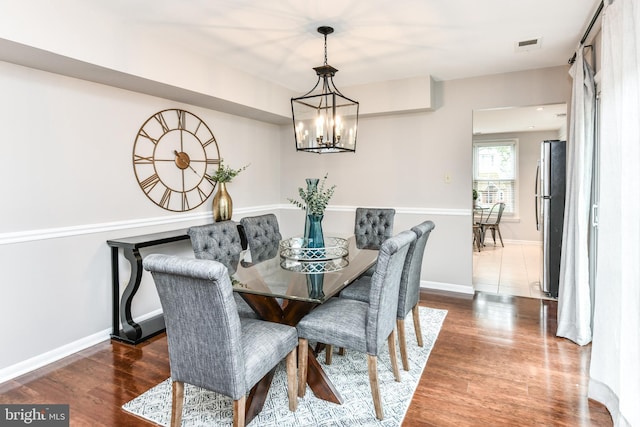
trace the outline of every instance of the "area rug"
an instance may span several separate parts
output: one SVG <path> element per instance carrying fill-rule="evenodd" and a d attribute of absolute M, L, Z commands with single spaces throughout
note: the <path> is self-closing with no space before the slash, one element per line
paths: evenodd
<path fill-rule="evenodd" d="M 369 384 L 366 355 L 349 350 L 344 357 L 334 353 L 331 365 L 324 365 L 324 354 L 319 356 L 320 363 L 344 400 L 342 406 L 316 398 L 308 387 L 304 398 L 299 398 L 297 411 L 289 412 L 286 388 L 286 375 L 283 362 L 279 365 L 262 411 L 252 421 L 249 426 L 262 427 L 307 426 L 400 426 L 447 313 L 443 310 L 420 307 L 420 316 L 424 347 L 417 347 L 411 316 L 405 322 L 410 371 L 404 371 L 398 354 L 402 382 L 395 382 L 387 347 L 378 357 L 378 372 L 385 419 L 381 421 L 376 419 Z M 232 425 L 232 402 L 229 398 L 185 383 L 185 401 L 183 411 L 182 425 L 187 427 Z M 163 426 L 170 425 L 171 397 L 171 379 L 167 379 L 124 405 L 122 409 L 147 420 Z"/>

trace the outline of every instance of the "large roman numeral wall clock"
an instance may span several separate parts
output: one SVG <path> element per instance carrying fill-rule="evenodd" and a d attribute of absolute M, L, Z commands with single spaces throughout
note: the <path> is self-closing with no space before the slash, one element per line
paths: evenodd
<path fill-rule="evenodd" d="M 136 137 L 133 152 L 133 165 L 136 178 L 142 190 L 153 203 L 169 211 L 179 212 L 191 210 L 201 205 L 213 192 L 216 184 L 208 178 L 207 171 L 212 166 L 217 167 L 220 161 L 219 149 L 213 134 L 207 125 L 196 115 L 181 109 L 167 109 L 154 114 L 141 127 Z"/>

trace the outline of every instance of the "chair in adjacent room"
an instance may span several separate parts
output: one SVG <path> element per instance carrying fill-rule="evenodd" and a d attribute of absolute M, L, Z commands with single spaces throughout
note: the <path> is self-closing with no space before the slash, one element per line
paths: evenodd
<path fill-rule="evenodd" d="M 161 254 L 151 254 L 143 259 L 143 267 L 151 273 L 157 289 L 165 319 L 172 383 L 172 403 L 171 426 L 179 426 L 181 422 L 185 382 L 230 397 L 233 401 L 233 426 L 245 425 L 246 394 L 282 360 L 286 358 L 287 384 L 290 411 L 295 411 L 297 407 L 296 347 L 298 343 L 296 329 L 291 326 L 255 319 L 239 318 L 227 269 L 223 264 L 215 261 L 180 257 Z"/>
<path fill-rule="evenodd" d="M 503 248 L 504 246 L 499 226 L 503 212 L 505 208 L 505 203 L 500 202 L 494 204 L 486 217 L 481 220 L 483 221 L 476 223 L 480 228 L 480 232 L 483 246 L 485 243 L 486 231 L 490 229 L 492 236 L 495 247 L 496 241 L 496 231 L 498 235 Z"/>
<path fill-rule="evenodd" d="M 240 223 L 244 233 L 251 256 L 252 262 L 260 262 L 258 261 L 272 258 L 278 254 L 279 247 L 279 243 L 282 239 L 277 218 L 274 214 L 265 214 L 257 216 L 241 218 Z"/>
<path fill-rule="evenodd" d="M 376 263 L 376 270 L 371 279 L 369 303 L 345 298 L 333 298 L 316 308 L 300 320 L 297 326 L 299 341 L 299 397 L 304 396 L 306 388 L 308 341 L 326 343 L 330 352 L 331 346 L 338 346 L 367 354 L 369 378 L 376 416 L 381 421 L 384 417 L 378 382 L 377 363 L 377 356 L 387 340 L 395 380 L 400 382 L 400 373 L 398 367 L 395 340 L 396 317 L 401 276 L 409 248 L 416 239 L 416 234 L 408 230 L 386 240 L 381 246 Z"/>
<path fill-rule="evenodd" d="M 236 270 L 242 250 L 241 238 L 238 229 L 238 224 L 232 221 L 224 221 L 200 226 L 194 226 L 189 228 L 187 232 L 190 238 L 195 257 L 199 259 L 213 260 L 222 263 L 228 270 L 230 277 L 234 274 Z M 238 312 L 241 317 L 247 317 L 258 318 L 257 315 L 238 293 L 234 293 L 234 298 L 238 308 Z"/>
<path fill-rule="evenodd" d="M 401 278 L 399 292 L 397 316 L 396 320 L 401 358 L 404 370 L 409 370 L 409 365 L 406 342 L 404 320 L 411 311 L 418 345 L 422 348 L 423 342 L 419 314 L 420 284 L 421 270 L 427 241 L 435 225 L 432 221 L 425 221 L 411 228 L 416 235 L 416 241 L 410 245 Z M 372 278 L 364 275 L 342 291 L 339 297 L 352 299 L 369 303 Z"/>

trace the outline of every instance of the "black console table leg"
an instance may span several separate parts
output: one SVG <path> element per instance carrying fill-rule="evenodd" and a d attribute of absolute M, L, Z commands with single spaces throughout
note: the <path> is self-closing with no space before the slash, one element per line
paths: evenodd
<path fill-rule="evenodd" d="M 118 253 L 118 247 L 111 247 L 111 263 L 112 285 L 112 337 L 119 336 L 119 309 L 120 305 L 119 284 L 119 276 Z"/>
<path fill-rule="evenodd" d="M 132 303 L 141 283 L 143 271 L 142 260 L 139 250 L 141 248 L 181 241 L 190 239 L 186 229 L 172 231 L 113 240 L 108 240 L 107 243 L 111 248 L 112 298 L 112 338 L 130 344 L 137 344 L 160 333 L 165 330 L 164 316 L 160 314 L 138 322 L 134 321 L 131 313 Z M 123 249 L 123 254 L 130 264 L 131 270 L 130 278 L 120 298 L 119 257 L 119 249 Z"/>
<path fill-rule="evenodd" d="M 120 317 L 125 335 L 131 340 L 136 341 L 142 336 L 142 328 L 133 319 L 131 313 L 131 306 L 133 298 L 137 291 L 140 285 L 142 276 L 142 257 L 137 249 L 133 249 L 123 248 L 123 256 L 129 261 L 131 268 L 131 273 L 129 281 L 123 293 L 120 308 Z"/>

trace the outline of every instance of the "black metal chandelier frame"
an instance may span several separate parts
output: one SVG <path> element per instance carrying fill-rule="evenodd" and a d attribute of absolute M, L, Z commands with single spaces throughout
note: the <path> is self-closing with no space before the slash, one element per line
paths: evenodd
<path fill-rule="evenodd" d="M 334 28 L 326 26 L 321 26 L 316 30 L 324 36 L 324 65 L 313 68 L 319 78 L 313 88 L 302 96 L 291 99 L 292 112 L 296 150 L 320 153 L 343 152 L 355 152 L 359 106 L 358 102 L 342 94 L 335 85 L 333 78 L 338 70 L 328 64 L 327 49 L 327 35 L 333 33 Z M 307 133 L 302 133 L 303 120 L 296 116 L 296 109 L 299 115 L 306 113 L 306 122 L 309 128 L 311 113 L 317 116 L 315 136 L 311 136 Z M 340 111 L 347 111 L 349 118 L 347 126 L 348 134 L 343 136 L 343 117 L 339 116 Z M 314 93 L 319 87 L 322 82 L 319 92 Z"/>

